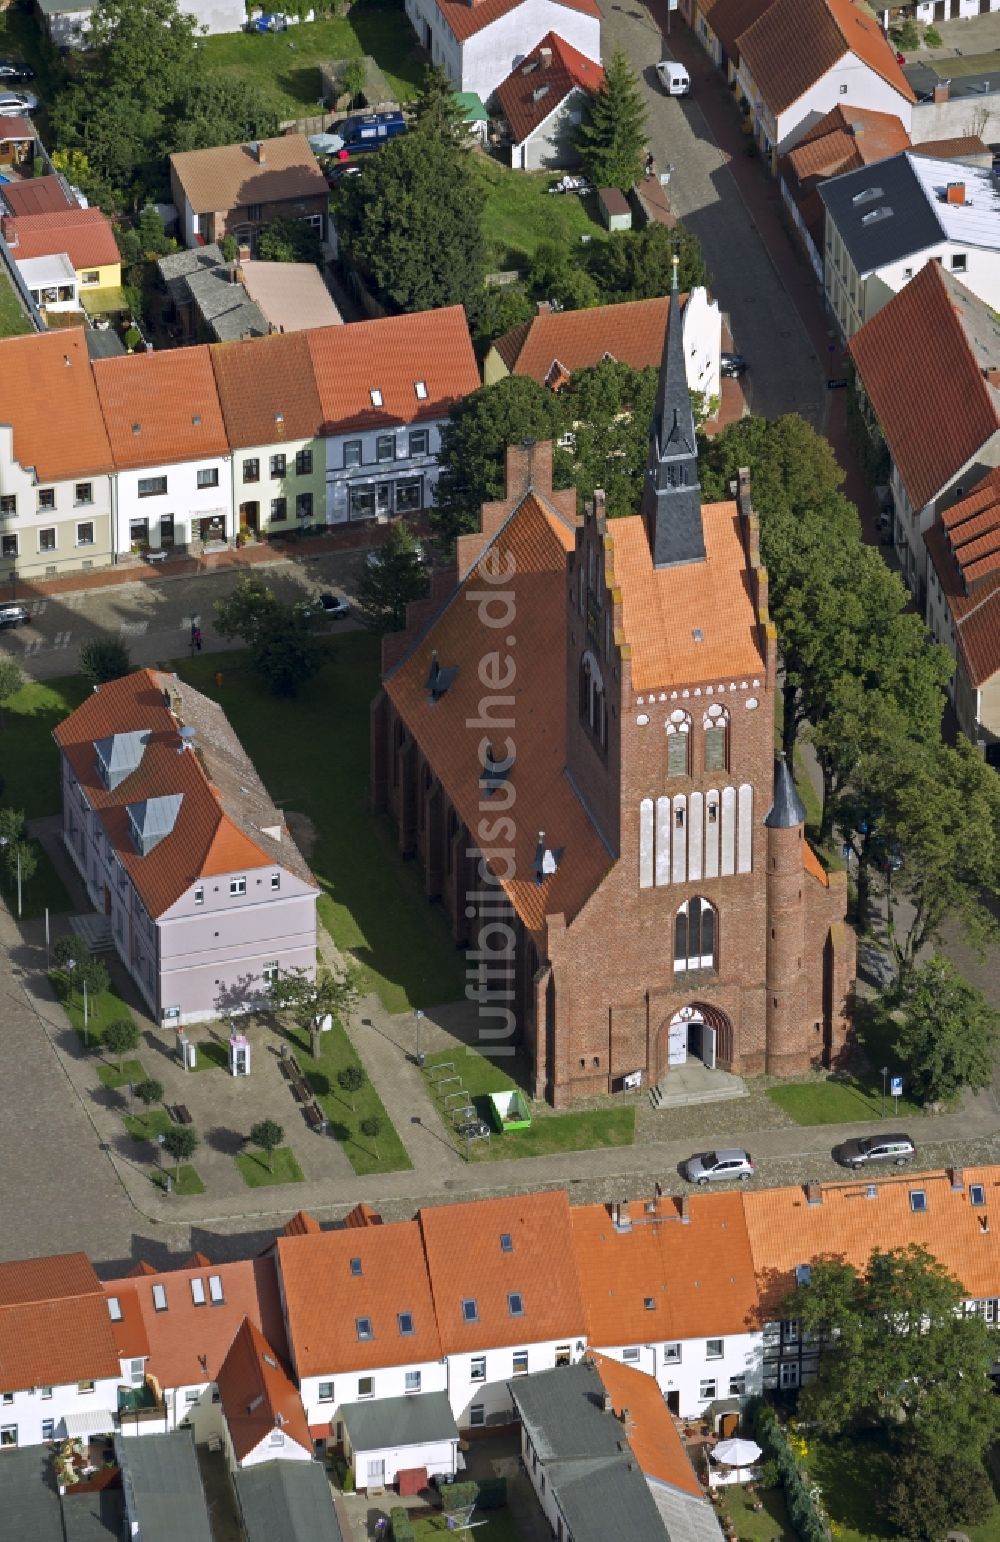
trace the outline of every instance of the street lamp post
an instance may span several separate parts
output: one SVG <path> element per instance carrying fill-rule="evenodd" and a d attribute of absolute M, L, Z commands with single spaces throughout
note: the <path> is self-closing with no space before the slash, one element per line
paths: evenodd
<path fill-rule="evenodd" d="M 881 1116 L 884 1120 L 885 1113 L 886 1081 L 888 1074 L 888 1067 L 884 1065 L 881 1069 L 882 1081 L 882 1107 Z"/>
<path fill-rule="evenodd" d="M 422 1047 L 422 1025 L 424 1017 L 424 1012 L 418 1009 L 415 1013 L 416 1027 L 416 1060 L 418 1068 L 422 1068 L 424 1061 L 424 1055 Z"/>

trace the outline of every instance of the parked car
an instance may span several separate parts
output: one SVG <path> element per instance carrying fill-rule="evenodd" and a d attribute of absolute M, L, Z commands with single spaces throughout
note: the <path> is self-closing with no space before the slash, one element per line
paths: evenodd
<path fill-rule="evenodd" d="M 0 117 L 17 117 L 29 114 L 38 108 L 39 102 L 36 96 L 28 92 L 12 92 L 2 91 L 0 95 Z"/>
<path fill-rule="evenodd" d="M 319 603 L 323 611 L 333 619 L 341 619 L 350 616 L 350 606 L 346 598 L 341 594 L 325 592 L 319 595 Z"/>
<path fill-rule="evenodd" d="M 381 550 L 377 548 L 366 553 L 365 564 L 368 568 L 373 569 L 380 567 L 383 560 Z M 426 565 L 428 558 L 420 542 L 416 542 L 415 547 L 416 561 L 421 565 Z"/>
<path fill-rule="evenodd" d="M 34 70 L 22 61 L 10 59 L 0 59 L 0 84 L 11 83 L 23 83 L 34 79 Z"/>
<path fill-rule="evenodd" d="M 32 618 L 30 613 L 23 604 L 12 602 L 0 603 L 0 629 L 12 628 L 30 623 Z"/>
<path fill-rule="evenodd" d="M 745 1182 L 753 1176 L 755 1170 L 749 1153 L 741 1149 L 722 1149 L 693 1156 L 683 1167 L 683 1173 L 688 1182 L 704 1185 L 711 1181 L 738 1179 Z"/>
<path fill-rule="evenodd" d="M 343 141 L 344 148 L 354 154 L 376 149 L 389 140 L 406 132 L 407 126 L 402 112 L 396 111 L 384 113 L 354 115 L 344 120 L 338 127 L 338 132 Z"/>
<path fill-rule="evenodd" d="M 725 353 L 721 353 L 720 366 L 721 373 L 724 377 L 739 379 L 746 372 L 747 364 L 745 357 L 739 353 Z"/>
<path fill-rule="evenodd" d="M 656 65 L 656 73 L 661 85 L 666 93 L 673 96 L 686 95 L 690 92 L 690 77 L 686 67 L 676 61 L 669 58 L 665 58 Z"/>
<path fill-rule="evenodd" d="M 347 180 L 360 175 L 361 167 L 354 162 L 343 161 L 335 163 L 328 163 L 323 169 L 328 186 L 333 189 Z"/>
<path fill-rule="evenodd" d="M 834 1158 L 841 1165 L 855 1169 L 879 1162 L 891 1162 L 898 1166 L 906 1165 L 915 1155 L 915 1144 L 908 1135 L 900 1133 L 889 1134 L 848 1140 L 834 1150 Z"/>

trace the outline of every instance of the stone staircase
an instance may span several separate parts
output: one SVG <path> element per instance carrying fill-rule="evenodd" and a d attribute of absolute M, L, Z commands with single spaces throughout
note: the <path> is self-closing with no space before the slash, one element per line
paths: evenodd
<path fill-rule="evenodd" d="M 660 1081 L 649 1089 L 649 1101 L 654 1110 L 710 1103 L 737 1099 L 748 1095 L 745 1084 L 739 1076 L 717 1069 L 709 1069 L 699 1061 L 692 1060 L 671 1070 Z"/>

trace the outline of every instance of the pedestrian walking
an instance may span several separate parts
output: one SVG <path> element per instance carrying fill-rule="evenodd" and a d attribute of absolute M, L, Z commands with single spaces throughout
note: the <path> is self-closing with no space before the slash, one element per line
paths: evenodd
<path fill-rule="evenodd" d="M 194 626 L 192 636 L 195 648 L 198 652 L 202 652 L 202 645 L 203 641 L 201 628 L 198 626 Z"/>

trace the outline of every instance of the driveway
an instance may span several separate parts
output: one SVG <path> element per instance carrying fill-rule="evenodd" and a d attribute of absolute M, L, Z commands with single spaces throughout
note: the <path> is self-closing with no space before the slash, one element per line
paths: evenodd
<path fill-rule="evenodd" d="M 692 76 L 692 94 L 687 98 L 667 98 L 657 82 L 654 65 L 664 54 L 659 23 L 641 0 L 603 0 L 605 58 L 618 46 L 623 49 L 640 78 L 648 110 L 648 139 L 660 168 L 671 162 L 674 168 L 668 191 L 672 208 L 701 242 L 710 275 L 712 293 L 729 317 L 735 348 L 746 355 L 750 368 L 744 383 L 751 411 L 770 417 L 797 410 L 817 427 L 823 426 L 826 369 L 733 177 L 730 155 L 718 145 L 698 94 L 719 89 L 718 73 L 675 14 L 669 51 L 685 62 Z"/>

